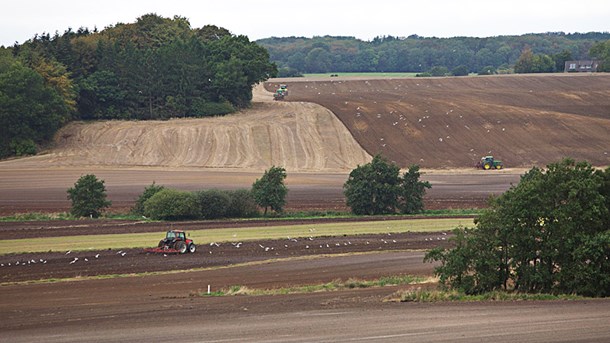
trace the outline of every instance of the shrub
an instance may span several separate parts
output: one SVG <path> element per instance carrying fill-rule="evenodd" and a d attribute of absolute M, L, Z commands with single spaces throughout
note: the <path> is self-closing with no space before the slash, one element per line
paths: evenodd
<path fill-rule="evenodd" d="M 88 174 L 81 177 L 74 185 L 74 187 L 67 190 L 68 195 L 68 199 L 72 201 L 71 213 L 77 217 L 99 217 L 102 211 L 111 205 L 110 201 L 106 200 L 106 191 L 103 180 L 98 180 L 96 176 L 92 174 Z"/>
<path fill-rule="evenodd" d="M 132 210 L 133 213 L 141 215 L 144 215 L 144 203 L 149 199 L 154 195 L 154 194 L 166 188 L 163 186 L 157 186 L 154 181 L 151 185 L 145 188 L 143 193 L 137 199 L 133 209 Z"/>
<path fill-rule="evenodd" d="M 148 199 L 144 204 L 144 213 L 148 218 L 167 220 L 181 220 L 197 218 L 199 209 L 195 195 L 189 192 L 175 190 L 166 188 L 157 192 Z"/>
<path fill-rule="evenodd" d="M 241 218 L 254 217 L 258 215 L 258 210 L 256 202 L 253 195 L 251 191 L 246 189 L 239 189 L 241 190 L 229 191 L 227 193 L 230 199 L 230 204 L 227 210 L 226 216 L 230 218 Z"/>
<path fill-rule="evenodd" d="M 466 65 L 461 65 L 459 66 L 458 66 L 453 69 L 452 70 L 452 74 L 455 76 L 467 76 L 469 73 L 468 67 L 464 66 Z"/>
<path fill-rule="evenodd" d="M 199 218 L 208 219 L 213 219 L 226 217 L 230 204 L 231 200 L 226 191 L 218 190 L 205 190 L 194 193 L 198 207 Z"/>
<path fill-rule="evenodd" d="M 10 148 L 12 153 L 16 156 L 36 155 L 37 151 L 37 147 L 33 140 L 29 139 L 13 139 L 10 144 Z"/>
<path fill-rule="evenodd" d="M 208 116 L 223 115 L 234 112 L 235 108 L 227 101 L 223 102 L 211 102 L 199 99 L 193 101 L 193 106 L 192 104 L 191 109 L 193 116 Z"/>

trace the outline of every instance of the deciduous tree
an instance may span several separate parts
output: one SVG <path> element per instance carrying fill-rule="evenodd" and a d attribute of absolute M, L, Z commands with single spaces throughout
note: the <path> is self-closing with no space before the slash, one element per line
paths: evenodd
<path fill-rule="evenodd" d="M 103 180 L 98 180 L 96 176 L 92 174 L 88 174 L 83 176 L 75 183 L 74 187 L 67 189 L 68 199 L 72 201 L 71 214 L 77 217 L 91 217 L 95 218 L 99 217 L 104 210 L 111 205 L 111 202 L 106 199 L 107 198 L 105 186 Z"/>

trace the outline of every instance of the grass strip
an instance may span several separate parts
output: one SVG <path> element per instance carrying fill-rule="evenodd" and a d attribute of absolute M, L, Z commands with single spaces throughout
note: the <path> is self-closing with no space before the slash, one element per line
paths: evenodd
<path fill-rule="evenodd" d="M 561 294 L 557 295 L 551 294 L 532 294 L 512 292 L 496 291 L 473 295 L 466 294 L 453 290 L 448 291 L 434 290 L 421 290 L 409 290 L 399 291 L 386 299 L 386 301 L 397 302 L 465 302 L 488 301 L 525 301 L 548 300 L 575 300 L 586 299 L 585 297 L 574 295 L 565 295 Z"/>
<path fill-rule="evenodd" d="M 372 280 L 364 280 L 353 278 L 344 281 L 337 279 L 327 283 L 297 286 L 281 288 L 267 289 L 253 289 L 243 286 L 238 285 L 229 287 L 225 289 L 208 294 L 209 293 L 202 292 L 191 294 L 195 296 L 235 296 L 239 295 L 246 296 L 262 296 L 279 295 L 302 294 L 321 292 L 338 291 L 352 289 L 360 289 L 380 287 L 419 284 L 429 282 L 429 278 L 407 275 L 399 275 L 395 276 L 387 276 Z"/>
<path fill-rule="evenodd" d="M 434 232 L 450 230 L 459 226 L 473 226 L 473 218 L 434 218 L 432 219 L 420 219 L 354 222 L 346 222 L 315 224 L 289 225 L 255 227 L 211 229 L 190 231 L 186 225 L 184 227 L 176 225 L 175 229 L 185 229 L 197 245 L 204 245 L 213 242 L 232 242 L 273 239 L 308 237 L 373 234 L 412 232 Z M 141 248 L 156 246 L 159 240 L 164 237 L 164 232 L 148 233 L 115 234 L 97 235 L 86 235 L 63 237 L 34 238 L 10 240 L 0 240 L 0 254 L 43 252 L 82 251 L 95 250 Z"/>

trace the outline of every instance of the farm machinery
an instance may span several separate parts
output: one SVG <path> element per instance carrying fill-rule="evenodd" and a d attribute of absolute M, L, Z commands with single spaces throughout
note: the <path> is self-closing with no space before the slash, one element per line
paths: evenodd
<path fill-rule="evenodd" d="M 160 253 L 169 254 L 167 253 L 183 254 L 187 252 L 194 253 L 196 250 L 196 246 L 191 238 L 187 238 L 186 233 L 182 230 L 168 230 L 165 238 L 161 240 L 156 248 L 149 248 L 145 249 L 145 252 L 152 253 Z"/>
<path fill-rule="evenodd" d="M 487 170 L 494 169 L 498 169 L 498 170 L 503 168 L 503 164 L 502 161 L 496 159 L 495 160 L 493 156 L 486 156 L 482 158 L 481 157 L 481 161 L 477 163 L 476 168 L 479 169 Z"/>
<path fill-rule="evenodd" d="M 288 94 L 288 90 L 286 85 L 282 84 L 281 84 L 279 89 L 277 89 L 273 96 L 274 100 L 283 100 L 285 96 L 289 95 Z"/>

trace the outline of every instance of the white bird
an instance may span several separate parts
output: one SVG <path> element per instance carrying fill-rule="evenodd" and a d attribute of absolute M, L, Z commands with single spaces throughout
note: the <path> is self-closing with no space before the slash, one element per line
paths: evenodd
<path fill-rule="evenodd" d="M 267 247 L 265 248 L 265 252 L 269 251 L 270 249 L 271 248 Z"/>
<path fill-rule="evenodd" d="M 237 248 L 241 248 L 239 247 L 243 244 L 241 242 L 237 244 L 236 247 Z"/>
<path fill-rule="evenodd" d="M 4 267 L 4 264 L 0 264 L 0 267 Z"/>
<path fill-rule="evenodd" d="M 40 262 L 44 262 L 44 260 L 42 259 L 39 260 Z"/>
<path fill-rule="evenodd" d="M 330 248 L 329 244 L 326 244 L 326 247 L 329 248 Z"/>
<path fill-rule="evenodd" d="M 86 258 L 83 260 L 86 262 L 88 262 L 88 259 Z"/>
<path fill-rule="evenodd" d="M 306 249 L 309 249 L 309 245 L 306 245 Z"/>
<path fill-rule="evenodd" d="M 115 254 L 119 255 L 117 254 L 122 254 L 122 250 L 119 251 Z"/>
<path fill-rule="evenodd" d="M 288 245 L 284 245 L 286 249 L 287 247 L 288 249 Z"/>
<path fill-rule="evenodd" d="M 46 259 L 43 263 L 44 264 L 48 263 L 47 262 Z"/>
<path fill-rule="evenodd" d="M 75 258 L 74 260 L 69 263 L 69 264 L 73 264 L 78 261 L 78 258 Z"/>
<path fill-rule="evenodd" d="M 398 241 L 394 240 L 393 239 L 393 243 L 396 243 Z"/>
<path fill-rule="evenodd" d="M 95 257 L 96 259 L 99 258 L 100 254 L 96 254 Z"/>
<path fill-rule="evenodd" d="M 71 253 L 71 250 L 70 250 L 66 252 L 66 256 L 67 255 Z"/>
<path fill-rule="evenodd" d="M 15 265 L 19 265 L 20 263 L 18 260 L 15 264 Z"/>
<path fill-rule="evenodd" d="M 259 245 L 263 250 L 265 247 L 263 245 L 259 244 Z"/>
<path fill-rule="evenodd" d="M 120 255 L 123 257 L 128 253 L 125 252 Z"/>

